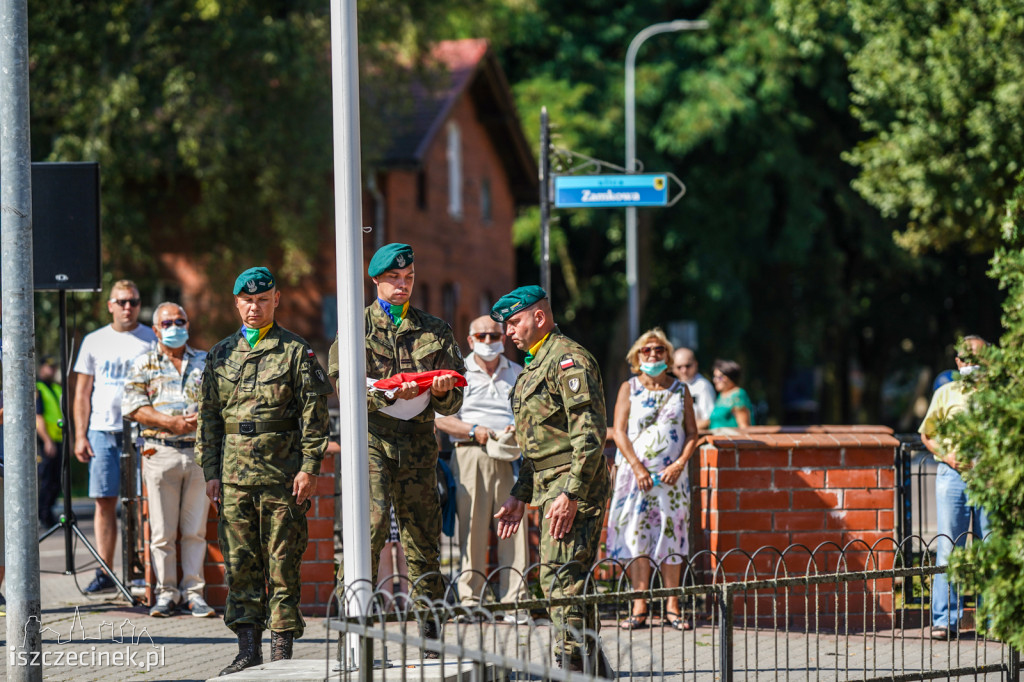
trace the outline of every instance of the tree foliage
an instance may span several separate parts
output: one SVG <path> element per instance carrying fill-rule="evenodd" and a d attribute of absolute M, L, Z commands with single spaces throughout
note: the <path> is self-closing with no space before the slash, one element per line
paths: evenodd
<path fill-rule="evenodd" d="M 1013 0 L 962 3 L 928 0 L 814 0 L 782 0 L 783 26 L 797 34 L 804 54 L 813 54 L 836 44 L 848 49 L 853 111 L 867 135 L 845 157 L 860 169 L 854 187 L 886 216 L 897 219 L 905 225 L 897 237 L 898 243 L 915 253 L 962 244 L 975 251 L 989 253 L 999 242 L 999 222 L 1004 207 L 1013 194 L 1024 148 L 1024 125 L 1019 114 L 1024 104 L 1024 2 Z"/>
<path fill-rule="evenodd" d="M 542 103 L 551 113 L 556 144 L 617 163 L 623 158 L 623 62 L 629 41 L 646 25 L 675 18 L 705 18 L 712 23 L 706 32 L 657 35 L 642 45 L 637 64 L 637 153 L 648 171 L 673 170 L 687 184 L 688 192 L 675 208 L 640 210 L 642 328 L 684 318 L 699 322 L 702 368 L 716 356 L 735 357 L 744 365 L 748 388 L 768 405 L 773 422 L 882 420 L 882 385 L 898 368 L 941 361 L 956 329 L 997 327 L 997 316 L 975 302 L 995 299 L 995 287 L 986 281 L 984 258 L 950 254 L 913 258 L 894 244 L 890 235 L 899 223 L 884 217 L 851 187 L 857 171 L 843 159 L 866 135 L 851 112 L 850 74 L 844 54 L 853 39 L 849 26 L 835 19 L 812 43 L 780 28 L 774 4 L 765 1 L 620 4 L 596 1 L 578 5 L 537 0 L 505 23 L 507 30 L 496 37 L 529 135 L 536 141 L 536 120 Z M 595 349 L 607 368 L 618 368 L 626 347 L 623 218 L 621 211 L 555 211 L 553 244 L 567 245 L 562 254 L 554 247 L 556 298 L 572 332 Z M 535 279 L 537 216 L 527 215 L 516 232 L 524 242 L 522 279 Z M 786 406 L 801 397 L 819 400 L 817 414 L 787 414 Z M 858 371 L 866 378 L 860 386 L 850 380 Z"/>
<path fill-rule="evenodd" d="M 1003 311 L 1004 334 L 983 358 L 985 371 L 973 379 L 972 409 L 944 425 L 944 434 L 957 444 L 960 461 L 970 469 L 965 474 L 970 502 L 983 506 L 988 516 L 991 532 L 985 542 L 975 542 L 965 550 L 956 550 L 949 561 L 953 576 L 982 597 L 979 624 L 1019 650 L 1024 646 L 1024 623 L 1020 616 L 1024 610 L 1024 502 L 1024 331 L 1024 187 L 1019 185 L 1007 206 L 1004 218 L 1005 244 L 993 255 L 991 273 L 1007 293 Z"/>
<path fill-rule="evenodd" d="M 985 370 L 965 378 L 972 388 L 970 410 L 941 425 L 939 434 L 955 443 L 971 502 L 985 507 L 990 523 L 990 537 L 952 555 L 950 566 L 954 579 L 983 596 L 977 624 L 1020 649 L 1024 644 L 1024 525 L 1024 351 L 1024 179 L 1020 167 L 1024 136 L 1019 114 L 1024 96 L 1024 3 L 1008 0 L 979 3 L 905 0 L 829 2 L 783 1 L 786 30 L 800 38 L 807 54 L 831 45 L 842 45 L 850 65 L 853 109 L 867 136 L 846 156 L 860 168 L 855 188 L 884 213 L 907 222 L 897 241 L 913 253 L 956 246 L 992 255 L 990 273 L 1004 292 L 1001 339 L 982 358 Z"/>
<path fill-rule="evenodd" d="M 68 0 L 54 0 L 34 7 L 30 17 L 33 158 L 37 160 L 70 161 L 95 160 L 101 164 L 105 261 L 115 270 L 145 279 L 157 275 L 156 251 L 185 251 L 205 255 L 212 278 L 232 271 L 222 265 L 272 256 L 287 280 L 310 272 L 319 228 L 331 213 L 331 94 L 329 2 L 302 0 L 97 0 L 86 5 Z M 391 87 L 403 70 L 393 68 L 396 53 L 413 61 L 425 45 L 447 31 L 450 21 L 471 24 L 473 1 L 384 0 L 360 4 L 362 91 L 395 97 L 399 89 Z M 367 140 L 384 139 L 378 118 L 364 114 Z"/>

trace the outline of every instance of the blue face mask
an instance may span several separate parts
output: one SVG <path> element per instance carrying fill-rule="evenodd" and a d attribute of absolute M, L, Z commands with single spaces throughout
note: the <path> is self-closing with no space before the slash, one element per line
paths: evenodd
<path fill-rule="evenodd" d="M 654 377 L 659 375 L 666 371 L 667 367 L 667 363 L 664 361 L 660 361 L 656 363 L 644 362 L 640 363 L 640 370 L 649 376 Z"/>
<path fill-rule="evenodd" d="M 166 347 L 175 349 L 183 346 L 187 341 L 189 337 L 189 333 L 187 328 L 183 326 L 173 326 L 169 328 L 162 330 L 161 341 Z"/>

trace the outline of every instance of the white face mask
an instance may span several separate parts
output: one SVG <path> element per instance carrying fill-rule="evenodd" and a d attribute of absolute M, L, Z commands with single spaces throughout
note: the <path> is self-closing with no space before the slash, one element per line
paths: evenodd
<path fill-rule="evenodd" d="M 960 375 L 965 376 L 969 375 L 981 367 L 977 365 L 969 365 L 962 367 L 958 370 Z"/>
<path fill-rule="evenodd" d="M 473 351 L 475 355 L 486 362 L 494 359 L 500 355 L 504 350 L 504 344 L 500 341 L 488 344 L 474 340 Z"/>

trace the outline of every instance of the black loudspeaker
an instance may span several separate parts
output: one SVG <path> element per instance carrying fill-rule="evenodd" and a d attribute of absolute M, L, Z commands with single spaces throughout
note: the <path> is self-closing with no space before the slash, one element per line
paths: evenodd
<path fill-rule="evenodd" d="M 34 290 L 60 290 L 101 291 L 100 190 L 99 164 L 94 162 L 32 163 L 32 215 Z"/>

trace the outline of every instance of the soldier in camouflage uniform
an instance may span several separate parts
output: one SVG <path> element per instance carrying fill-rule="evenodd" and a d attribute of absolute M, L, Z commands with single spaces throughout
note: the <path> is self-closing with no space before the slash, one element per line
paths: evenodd
<path fill-rule="evenodd" d="M 219 535 L 229 589 L 224 623 L 236 633 L 239 643 L 239 655 L 221 674 L 229 674 L 262 663 L 261 639 L 264 628 L 271 629 L 272 661 L 291 657 L 293 639 L 303 634 L 304 622 L 299 610 L 301 558 L 308 540 L 306 516 L 329 435 L 327 397 L 333 390 L 307 342 L 274 323 L 274 314 L 281 298 L 271 273 L 265 268 L 252 268 L 240 274 L 234 286 L 235 303 L 243 323 L 242 329 L 216 344 L 208 353 L 199 408 L 197 454 L 207 482 L 207 494 L 220 510 Z"/>
<path fill-rule="evenodd" d="M 524 371 L 520 374 L 511 394 L 517 439 L 526 460 L 508 499 L 497 514 L 499 538 L 508 538 L 518 529 L 527 503 L 540 507 L 542 521 L 540 550 L 542 591 L 550 598 L 582 595 L 597 553 L 611 487 L 603 453 L 607 425 L 603 384 L 597 362 L 586 349 L 562 334 L 555 323 L 546 292 L 538 286 L 519 287 L 496 302 L 491 317 L 506 324 L 507 334 L 518 348 L 527 352 Z M 595 659 L 594 641 L 581 641 L 584 630 L 600 630 L 596 609 L 572 606 L 552 608 L 552 619 L 559 632 L 554 654 L 560 666 L 567 662 L 569 669 L 583 671 L 585 661 L 592 672 Z"/>
<path fill-rule="evenodd" d="M 367 391 L 370 485 L 370 506 L 372 575 L 376 577 L 380 552 L 389 535 L 390 509 L 393 504 L 415 598 L 437 601 L 444 599 L 440 570 L 440 540 L 442 520 L 436 477 L 438 449 L 434 433 L 434 416 L 458 414 L 463 398 L 463 389 L 455 387 L 455 376 L 435 377 L 422 411 L 406 420 L 388 414 L 397 400 L 417 398 L 418 390 L 414 382 L 408 382 L 390 398 L 383 391 Z M 414 251 L 406 244 L 387 244 L 372 257 L 368 270 L 377 290 L 377 300 L 365 309 L 366 355 L 367 380 L 381 380 L 398 374 L 447 369 L 465 373 L 464 361 L 449 324 L 408 304 L 414 286 Z M 338 378 L 337 340 L 329 356 L 329 374 Z M 432 623 L 424 631 L 428 636 L 437 635 Z"/>

